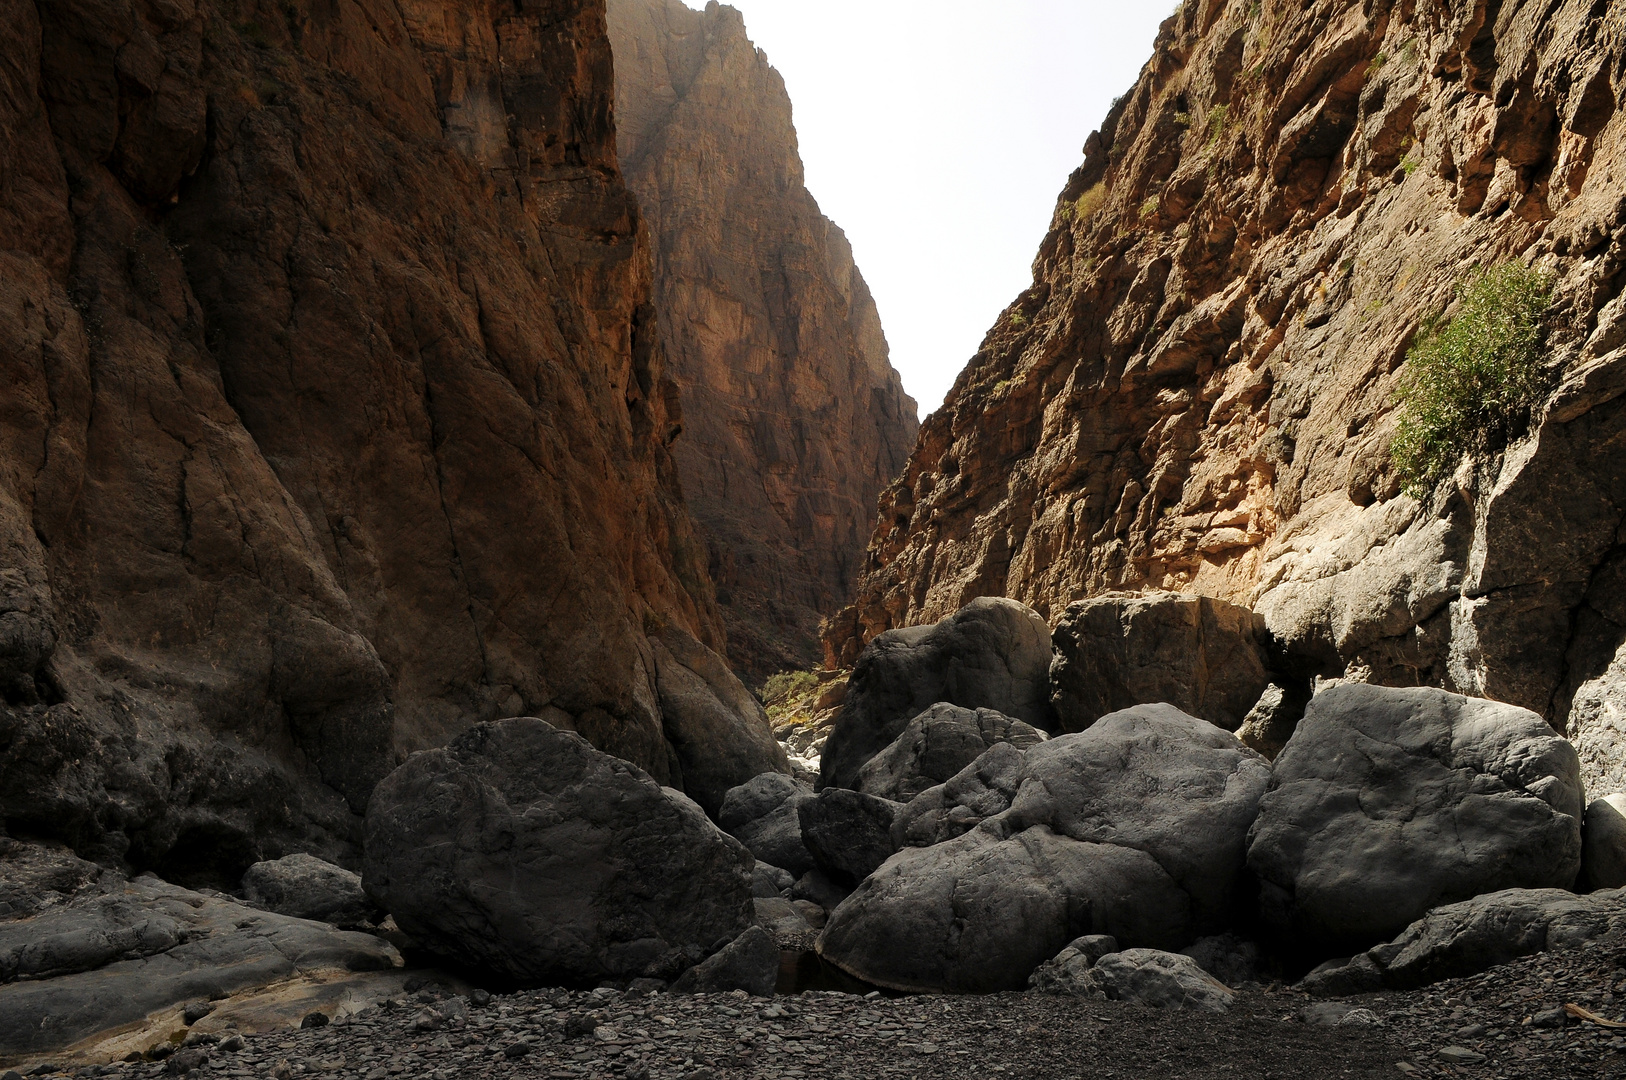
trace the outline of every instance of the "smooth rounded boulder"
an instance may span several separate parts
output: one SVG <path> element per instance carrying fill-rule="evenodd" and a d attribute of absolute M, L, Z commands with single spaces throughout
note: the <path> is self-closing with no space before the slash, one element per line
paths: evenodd
<path fill-rule="evenodd" d="M 578 985 L 644 976 L 669 979 L 704 956 L 717 941 L 736 938 L 753 923 L 752 886 L 754 860 L 744 846 L 715 827 L 696 803 L 626 762 L 595 750 L 581 737 L 530 717 L 478 724 L 442 749 L 415 754 L 379 785 L 369 805 L 365 826 L 364 888 L 410 937 L 449 960 L 529 984 Z"/>
<path fill-rule="evenodd" d="M 275 913 L 330 923 L 345 928 L 363 925 L 371 921 L 375 909 L 365 893 L 359 875 L 305 853 L 297 853 L 280 859 L 257 862 L 245 872 L 241 885 L 244 897 L 250 902 Z"/>
<path fill-rule="evenodd" d="M 1248 862 L 1261 881 L 1261 908 L 1266 924 L 1300 947 L 1327 955 L 1346 955 L 1392 937 L 1433 908 L 1506 888 L 1571 887 L 1580 868 L 1582 795 L 1577 752 L 1533 711 L 1429 688 L 1402 689 L 1340 683 L 1317 694 L 1275 764 L 1273 778 L 1249 837 Z"/>
<path fill-rule="evenodd" d="M 1231 923 L 1245 898 L 1244 840 L 1269 780 L 1269 765 L 1228 732 L 1164 705 L 1147 705 L 1107 716 L 1086 732 L 1055 738 L 1023 753 L 1003 743 L 984 754 L 1009 766 L 978 771 L 982 758 L 944 787 L 921 794 L 941 820 L 950 821 L 956 808 L 942 796 L 952 788 L 974 800 L 977 824 L 964 834 L 924 847 L 905 847 L 874 872 L 834 911 L 817 945 L 825 960 L 874 985 L 910 992 L 991 992 L 1023 989 L 1034 969 L 1084 934 L 1110 934 L 1125 946 L 1175 949 Z"/>
<path fill-rule="evenodd" d="M 810 786 L 781 773 L 771 772 L 761 774 L 727 792 L 717 819 L 720 826 L 747 847 L 757 859 L 787 871 L 795 878 L 816 868 L 813 858 L 803 841 L 799 807 L 815 797 Z"/>
<path fill-rule="evenodd" d="M 1006 742 L 1023 750 L 1049 738 L 1044 731 L 991 709 L 967 709 L 941 701 L 909 721 L 898 737 L 888 747 L 867 762 L 860 771 L 856 790 L 885 799 L 906 802 L 926 790 L 949 780 L 996 743 Z"/>
<path fill-rule="evenodd" d="M 845 702 L 825 746 L 821 760 L 820 787 L 855 788 L 863 765 L 894 742 L 911 719 L 942 701 L 969 709 L 988 708 L 1046 731 L 1052 726 L 1049 702 L 1050 632 L 1043 618 L 1027 606 L 1005 598 L 982 597 L 937 624 L 886 631 L 874 639 L 861 654 L 850 678 Z"/>

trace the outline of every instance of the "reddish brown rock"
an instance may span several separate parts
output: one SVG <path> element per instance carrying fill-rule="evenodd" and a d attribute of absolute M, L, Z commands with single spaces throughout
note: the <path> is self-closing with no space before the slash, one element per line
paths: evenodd
<path fill-rule="evenodd" d="M 1617 582 L 1626 488 L 1622 267 L 1626 265 L 1626 121 L 1615 80 L 1626 44 L 1618 16 L 1577 0 L 1548 5 L 1188 2 L 1164 26 L 1141 78 L 1090 138 L 1035 262 L 1035 281 L 1002 316 L 923 432 L 903 477 L 884 494 L 857 600 L 824 639 L 832 662 L 847 663 L 881 630 L 936 620 L 978 595 L 1010 595 L 1056 621 L 1069 602 L 1115 589 L 1197 592 L 1254 608 L 1285 647 L 1329 673 L 1394 684 L 1435 684 L 1530 707 L 1576 731 L 1599 776 L 1626 743 L 1626 619 Z M 1558 388 L 1507 452 L 1469 463 L 1423 502 L 1404 495 L 1388 454 L 1397 416 L 1395 390 L 1410 342 L 1474 266 L 1536 260 L 1556 277 L 1546 345 Z"/>
<path fill-rule="evenodd" d="M 818 623 L 849 601 L 880 491 L 899 474 L 918 430 L 915 407 L 891 366 L 878 314 L 843 232 L 823 215 L 804 185 L 790 103 L 781 78 L 749 40 L 739 11 L 712 3 L 701 13 L 676 0 L 610 0 L 609 15 L 617 69 L 617 123 L 621 164 L 650 221 L 655 247 L 655 297 L 673 374 L 684 392 L 684 435 L 673 448 L 688 502 L 705 539 L 734 667 L 757 683 L 773 672 L 816 663 Z"/>
<path fill-rule="evenodd" d="M 545 713 L 666 781 L 672 780 L 647 627 L 674 626 L 719 649 L 723 635 L 670 452 L 679 423 L 650 300 L 650 249 L 614 156 L 611 55 L 601 0 L 541 0 L 536 4 L 169 0 L 0 2 L 0 328 L 0 775 L 0 819 L 172 874 L 227 877 L 258 858 L 305 846 L 348 861 L 368 792 L 405 752 L 438 744 L 479 719 Z"/>

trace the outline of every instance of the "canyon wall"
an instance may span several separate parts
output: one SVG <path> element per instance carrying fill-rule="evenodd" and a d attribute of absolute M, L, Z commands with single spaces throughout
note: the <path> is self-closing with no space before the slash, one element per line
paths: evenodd
<path fill-rule="evenodd" d="M 1626 695 L 1626 467 L 1626 300 L 1620 295 L 1626 260 L 1626 9 L 1593 1 L 1188 0 L 1164 25 L 1140 79 L 1089 139 L 1034 263 L 1034 282 L 1003 314 L 921 435 L 903 477 L 885 492 L 857 599 L 825 636 L 829 663 L 850 663 L 865 640 L 888 628 L 938 619 L 977 595 L 1011 595 L 1055 621 L 1069 601 L 1117 588 L 1200 592 L 1253 606 L 1308 670 L 1392 684 L 1436 684 L 1532 707 L 1578 739 L 1594 786 L 1624 787 Z M 1396 386 L 1419 328 L 1447 311 L 1471 270 L 1515 260 L 1537 265 L 1555 281 L 1545 348 L 1554 390 L 1506 448 L 1472 459 L 1421 499 L 1405 494 L 1388 450 L 1396 427 Z"/>
<path fill-rule="evenodd" d="M 404 755 L 493 716 L 542 714 L 675 783 L 672 749 L 664 739 L 650 629 L 723 646 L 723 632 L 671 456 L 677 389 L 663 369 L 646 232 L 615 160 L 612 59 L 602 0 L 401 0 L 0 0 L 0 714 L 0 817 L 11 834 L 63 838 L 89 856 L 155 868 L 178 879 L 301 848 L 349 860 L 370 787 Z"/>
<path fill-rule="evenodd" d="M 817 660 L 819 623 L 849 602 L 880 492 L 901 471 L 918 430 L 916 409 L 891 366 L 877 310 L 842 231 L 825 217 L 805 187 L 789 99 L 781 78 L 748 38 L 740 12 L 712 1 L 702 13 L 676 0 L 609 0 L 609 26 L 616 59 L 618 144 L 622 168 L 650 223 L 655 253 L 655 298 L 673 375 L 683 390 L 683 432 L 673 449 L 689 506 L 704 538 L 734 667 L 756 684 L 775 671 L 812 666 Z"/>

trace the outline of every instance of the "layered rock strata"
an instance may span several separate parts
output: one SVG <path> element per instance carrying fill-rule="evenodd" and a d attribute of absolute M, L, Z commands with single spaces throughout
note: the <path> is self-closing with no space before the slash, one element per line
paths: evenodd
<path fill-rule="evenodd" d="M 876 307 L 842 231 L 823 215 L 804 183 L 790 101 L 781 78 L 749 40 L 739 11 L 713 2 L 696 12 L 678 0 L 610 0 L 609 25 L 616 56 L 618 145 L 622 167 L 650 222 L 655 252 L 655 303 L 666 338 L 671 373 L 683 389 L 684 434 L 674 451 L 690 508 L 701 528 L 735 667 L 757 682 L 779 670 L 810 667 L 818 660 L 818 624 L 849 601 L 881 490 L 900 473 L 918 431 L 916 409 L 892 368 Z"/>
<path fill-rule="evenodd" d="M 669 449 L 680 423 L 656 328 L 647 240 L 615 159 L 611 54 L 601 0 L 471 4 L 177 0 L 3 0 L 0 5 L 0 305 L 0 820 L 73 843 L 81 853 L 156 868 L 172 878 L 233 882 L 249 863 L 299 847 L 351 861 L 366 797 L 404 752 L 439 744 L 477 720 L 542 711 L 665 781 L 675 781 L 647 628 L 674 626 L 719 649 L 723 634 Z"/>
<path fill-rule="evenodd" d="M 1188 2 L 1164 24 L 1143 75 L 1090 138 L 1036 259 L 1034 283 L 1003 314 L 923 432 L 902 478 L 884 494 L 857 601 L 825 638 L 830 660 L 845 665 L 880 631 L 941 618 L 977 595 L 1010 595 L 1054 621 L 1069 602 L 1113 589 L 1195 591 L 1259 610 L 1277 640 L 1325 669 L 1395 685 L 1432 684 L 1529 707 L 1575 734 L 1592 784 L 1620 788 L 1626 693 L 1619 529 L 1626 517 L 1619 433 L 1626 424 L 1626 311 L 1619 274 L 1626 261 L 1626 115 L 1619 107 L 1626 12 L 1576 0 L 1555 3 Z M 1518 259 L 1539 265 L 1555 282 L 1545 330 L 1553 390 L 1506 451 L 1471 461 L 1422 499 L 1407 496 L 1388 454 L 1397 419 L 1395 390 L 1418 329 L 1447 310 L 1470 269 Z"/>

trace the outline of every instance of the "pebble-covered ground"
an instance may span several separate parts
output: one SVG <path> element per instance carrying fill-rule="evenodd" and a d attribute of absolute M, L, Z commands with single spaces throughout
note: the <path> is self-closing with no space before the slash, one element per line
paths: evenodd
<path fill-rule="evenodd" d="M 447 998 L 433 987 L 321 1027 L 239 1036 L 177 1048 L 164 1059 L 87 1067 L 73 1074 L 147 1078 L 191 1072 L 198 1078 L 365 1080 L 414 1080 L 559 1078 L 733 1080 L 814 1077 L 921 1077 L 1251 1078 L 1449 1076 L 1559 1078 L 1626 1077 L 1626 1036 L 1564 1012 L 1567 1003 L 1616 1020 L 1626 1007 L 1626 942 L 1602 942 L 1575 952 L 1527 958 L 1477 976 L 1423 989 L 1319 1004 L 1290 989 L 1247 987 L 1229 1013 L 1165 1012 L 1125 1003 L 1025 994 L 978 997 L 900 997 L 821 992 L 762 999 L 739 994 L 700 996 L 552 991 Z M 1344 1023 L 1332 1022 L 1350 1007 L 1361 1010 Z"/>

